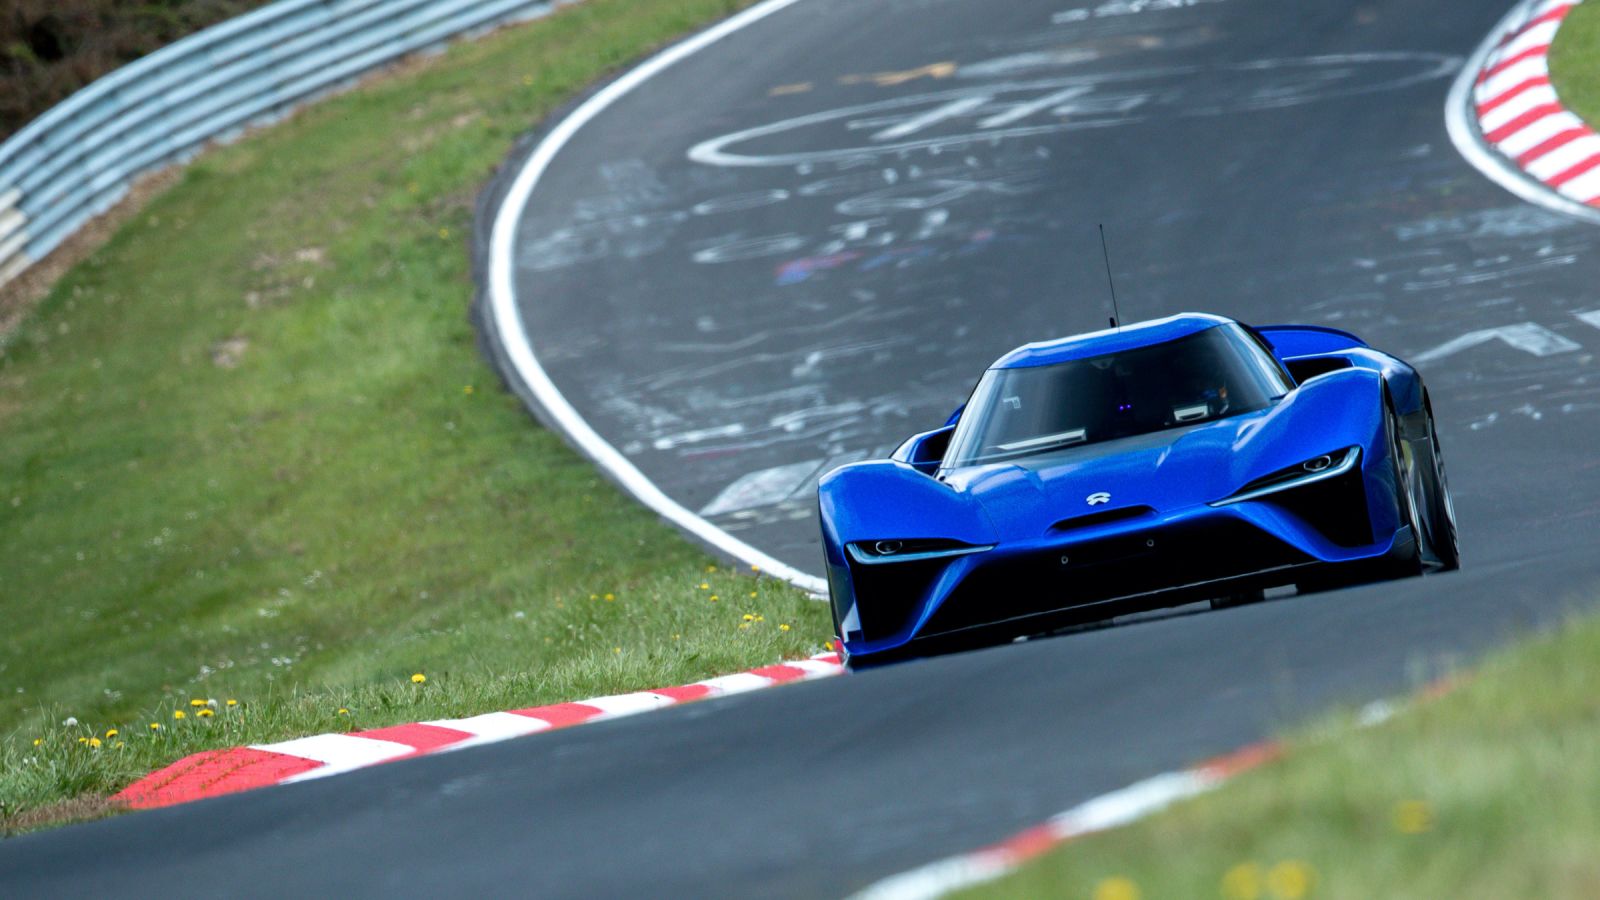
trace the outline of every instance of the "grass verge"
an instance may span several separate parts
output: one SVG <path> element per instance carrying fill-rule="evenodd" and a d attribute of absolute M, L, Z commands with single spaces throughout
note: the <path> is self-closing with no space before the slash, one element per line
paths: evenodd
<path fill-rule="evenodd" d="M 1592 126 L 1600 127 L 1600 2 L 1591 0 L 1570 11 L 1557 33 L 1551 48 L 1549 60 L 1552 82 L 1565 105 Z"/>
<path fill-rule="evenodd" d="M 109 793 L 153 768 L 200 749 L 551 702 L 688 681 L 817 651 L 827 633 L 826 609 L 783 584 L 716 567 L 674 532 L 602 480 L 557 437 L 535 426 L 477 354 L 467 312 L 472 290 L 465 247 L 476 193 L 518 135 L 575 91 L 658 44 L 744 5 L 734 0 L 589 0 L 550 18 L 460 46 L 199 160 L 86 262 L 72 269 L 0 349 L 0 698 L 0 822 L 36 822 L 26 811 Z M 211 716 L 189 706 L 193 698 L 219 701 Z"/>
<path fill-rule="evenodd" d="M 962 895 L 978 897 L 1220 897 L 1241 900 L 1260 898 L 1425 898 L 1592 897 L 1600 878 L 1600 808 L 1593 799 L 1600 794 L 1600 618 L 1588 617 L 1561 632 L 1497 652 L 1466 683 L 1439 699 L 1413 707 L 1381 726 L 1359 729 L 1353 716 L 1335 717 L 1289 741 L 1288 755 L 1219 789 L 1128 827 L 1088 837 L 1056 849 L 1013 875 Z"/>

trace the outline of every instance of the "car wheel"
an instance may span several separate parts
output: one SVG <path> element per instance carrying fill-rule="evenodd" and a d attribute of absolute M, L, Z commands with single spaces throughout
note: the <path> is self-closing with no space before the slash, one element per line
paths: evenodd
<path fill-rule="evenodd" d="M 1419 510 L 1422 504 L 1419 494 L 1420 483 L 1417 476 L 1415 454 L 1403 435 L 1402 424 L 1386 395 L 1385 402 L 1385 421 L 1395 485 L 1395 498 L 1401 526 L 1409 526 L 1413 539 L 1410 549 L 1391 559 L 1391 571 L 1395 577 L 1419 575 L 1424 571 L 1424 543 L 1427 538 L 1421 525 Z"/>
<path fill-rule="evenodd" d="M 1429 547 L 1440 571 L 1452 571 L 1460 568 L 1460 560 L 1456 520 L 1442 454 L 1431 409 L 1427 415 L 1430 465 L 1426 474 L 1428 482 L 1427 532 Z"/>

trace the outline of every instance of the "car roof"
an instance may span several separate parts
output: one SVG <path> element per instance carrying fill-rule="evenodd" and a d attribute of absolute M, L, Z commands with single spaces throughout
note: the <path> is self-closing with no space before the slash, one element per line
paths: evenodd
<path fill-rule="evenodd" d="M 1197 313 L 1181 313 L 1176 315 L 1048 341 L 1027 344 L 1004 355 L 989 368 L 1008 369 L 1040 366 L 1081 359 L 1167 342 L 1235 321 L 1221 316 Z"/>

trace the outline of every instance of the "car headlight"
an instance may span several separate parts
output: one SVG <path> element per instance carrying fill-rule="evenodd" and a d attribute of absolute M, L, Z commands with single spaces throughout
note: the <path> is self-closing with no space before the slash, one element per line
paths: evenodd
<path fill-rule="evenodd" d="M 1210 503 L 1214 507 L 1256 499 L 1273 494 L 1341 476 L 1357 466 L 1360 459 L 1360 446 L 1353 446 L 1330 453 L 1319 455 L 1252 481 L 1230 496 Z"/>
<path fill-rule="evenodd" d="M 933 559 L 958 556 L 987 551 L 993 549 L 995 545 L 974 545 L 950 539 L 886 539 L 874 541 L 857 541 L 847 545 L 848 552 L 854 561 L 863 564 L 879 564 Z"/>

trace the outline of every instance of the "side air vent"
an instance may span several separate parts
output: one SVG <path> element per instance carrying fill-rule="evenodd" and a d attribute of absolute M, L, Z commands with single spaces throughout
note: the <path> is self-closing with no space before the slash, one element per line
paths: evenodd
<path fill-rule="evenodd" d="M 1050 527 L 1052 531 L 1060 532 L 1101 525 L 1153 515 L 1156 511 L 1149 506 L 1138 505 L 1097 512 L 1061 520 Z"/>
<path fill-rule="evenodd" d="M 1329 356 L 1287 360 L 1286 365 L 1298 385 L 1318 376 L 1331 372 L 1352 367 L 1351 362 L 1346 358 L 1334 356 Z"/>

